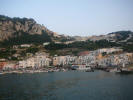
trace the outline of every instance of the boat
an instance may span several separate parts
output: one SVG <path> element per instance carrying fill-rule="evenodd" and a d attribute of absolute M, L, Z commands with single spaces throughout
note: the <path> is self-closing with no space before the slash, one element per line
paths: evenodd
<path fill-rule="evenodd" d="M 84 65 L 72 65 L 71 68 L 73 70 L 82 70 L 86 72 L 94 72 L 93 68 L 92 70 L 91 67 Z"/>
<path fill-rule="evenodd" d="M 121 72 L 119 73 L 124 74 L 132 74 L 133 72 L 133 71 L 127 70 L 121 70 Z"/>
<path fill-rule="evenodd" d="M 84 72 L 94 72 L 94 70 L 92 69 L 88 69 Z"/>
<path fill-rule="evenodd" d="M 127 68 L 122 68 L 122 70 L 121 68 L 119 72 L 116 73 L 125 74 L 133 74 L 133 70 L 131 70 Z"/>

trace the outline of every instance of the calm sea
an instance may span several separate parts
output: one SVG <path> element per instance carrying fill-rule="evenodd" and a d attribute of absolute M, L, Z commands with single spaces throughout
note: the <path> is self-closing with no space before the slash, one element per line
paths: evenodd
<path fill-rule="evenodd" d="M 122 75 L 113 73 L 109 73 L 101 71 L 90 72 L 76 71 L 70 71 L 66 72 L 62 72 L 44 73 L 24 74 L 12 74 L 0 75 L 0 100 L 133 100 L 133 74 L 129 75 Z"/>

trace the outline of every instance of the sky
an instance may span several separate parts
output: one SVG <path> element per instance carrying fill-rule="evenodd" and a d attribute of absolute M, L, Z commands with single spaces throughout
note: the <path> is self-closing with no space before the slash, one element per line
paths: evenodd
<path fill-rule="evenodd" d="M 11 17 L 19 17 L 24 18 L 22 17 L 32 18 L 36 20 L 39 24 L 43 24 L 45 26 L 49 29 L 60 34 L 62 34 L 74 36 L 76 35 L 81 36 L 85 36 L 98 35 L 105 34 L 117 31 L 125 30 L 129 30 L 133 31 L 133 0 L 0 0 L 0 13 L 1 15 L 5 15 Z"/>

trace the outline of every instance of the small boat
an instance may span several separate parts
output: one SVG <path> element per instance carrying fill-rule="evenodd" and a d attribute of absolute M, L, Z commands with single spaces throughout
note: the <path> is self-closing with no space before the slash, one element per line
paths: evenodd
<path fill-rule="evenodd" d="M 119 70 L 118 69 L 117 73 L 124 74 L 133 74 L 133 70 L 127 69 L 129 68 L 123 68 Z"/>
<path fill-rule="evenodd" d="M 55 71 L 53 71 L 48 71 L 48 73 L 51 73 Z"/>
<path fill-rule="evenodd" d="M 86 72 L 94 72 L 94 69 L 88 69 L 86 70 L 84 71 Z"/>
<path fill-rule="evenodd" d="M 129 74 L 133 73 L 133 71 L 125 70 L 121 70 L 121 72 L 119 73 L 124 74 Z"/>

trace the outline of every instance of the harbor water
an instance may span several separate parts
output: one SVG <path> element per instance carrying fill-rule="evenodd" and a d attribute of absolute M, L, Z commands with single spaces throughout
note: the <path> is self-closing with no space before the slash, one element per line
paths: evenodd
<path fill-rule="evenodd" d="M 125 75 L 118 74 L 101 71 L 90 72 L 78 71 L 66 71 L 68 72 L 63 72 L 37 73 L 29 74 L 31 73 L 17 74 L 8 74 L 0 75 L 0 100 L 133 100 L 133 74 Z"/>

